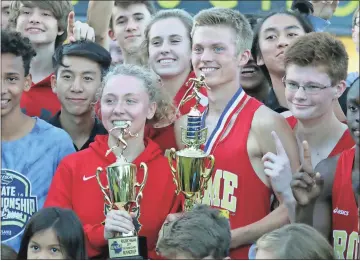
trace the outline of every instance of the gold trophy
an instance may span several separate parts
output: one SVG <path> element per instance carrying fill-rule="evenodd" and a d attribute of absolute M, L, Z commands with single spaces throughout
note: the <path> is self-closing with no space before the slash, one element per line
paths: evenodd
<path fill-rule="evenodd" d="M 110 209 L 114 209 L 125 210 L 129 212 L 134 212 L 137 216 L 132 220 L 134 221 L 135 231 L 125 234 L 119 233 L 113 238 L 108 240 L 109 252 L 109 257 L 112 259 L 141 259 L 145 255 L 147 259 L 146 238 L 138 236 L 141 226 L 138 219 L 140 215 L 140 200 L 143 195 L 143 190 L 147 180 L 148 172 L 147 165 L 142 162 L 139 166 L 144 169 L 144 177 L 142 182 L 140 185 L 136 180 L 137 168 L 135 164 L 129 163 L 123 155 L 123 153 L 127 146 L 124 136 L 128 135 L 131 137 L 135 136 L 129 130 L 131 123 L 130 121 L 119 122 L 119 124 L 111 129 L 109 133 L 115 130 L 119 130 L 120 132 L 117 145 L 108 150 L 105 156 L 109 155 L 113 151 L 118 148 L 122 149 L 119 155 L 116 156 L 117 158 L 116 162 L 106 167 L 106 175 L 108 183 L 108 186 L 104 186 L 100 179 L 100 175 L 104 170 L 100 167 L 97 169 L 96 176 L 98 182 L 107 202 L 110 206 Z M 140 187 L 139 191 L 136 196 L 136 187 Z"/>
<path fill-rule="evenodd" d="M 192 94 L 182 100 L 179 106 L 181 106 L 192 98 L 196 98 L 196 103 L 187 116 L 187 129 L 181 128 L 181 140 L 187 147 L 177 152 L 173 147 L 169 152 L 168 157 L 169 164 L 173 175 L 173 180 L 176 186 L 176 194 L 183 193 L 185 197 L 184 211 L 190 211 L 198 201 L 198 195 L 201 200 L 205 189 L 207 189 L 207 183 L 211 176 L 215 161 L 213 155 L 208 155 L 199 147 L 206 142 L 207 134 L 207 128 L 202 128 L 202 120 L 201 113 L 198 108 L 201 98 L 199 94 L 200 92 L 200 88 L 204 86 L 208 88 L 204 82 L 205 78 L 203 74 L 199 79 L 189 79 L 189 82 L 193 82 Z M 207 161 L 209 160 L 210 167 L 206 168 Z M 174 159 L 176 163 L 176 167 L 174 167 L 173 163 Z"/>

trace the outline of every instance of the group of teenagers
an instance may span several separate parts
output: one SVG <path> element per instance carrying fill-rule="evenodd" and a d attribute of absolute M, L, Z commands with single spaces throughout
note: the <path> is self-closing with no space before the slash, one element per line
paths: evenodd
<path fill-rule="evenodd" d="M 222 8 L 205 9 L 193 16 L 184 10 L 174 9 L 156 11 L 152 1 L 97 1 L 89 0 L 87 23 L 76 21 L 71 1 L 2 1 L 1 62 L 1 148 L 1 215 L 2 254 L 19 259 L 108 259 L 108 239 L 134 231 L 133 213 L 120 209 L 112 209 L 104 198 L 96 177 L 96 170 L 113 164 L 120 154 L 138 167 L 136 177 L 138 183 L 144 179 L 143 162 L 147 165 L 148 175 L 140 205 L 140 236 L 147 237 L 148 259 L 359 259 L 360 129 L 360 100 L 358 75 L 348 84 L 348 55 L 343 44 L 333 36 L 322 31 L 336 9 L 338 1 L 294 1 L 292 10 L 283 10 L 262 16 L 253 14 L 242 15 L 238 10 Z M 215 158 L 215 165 L 200 202 L 192 211 L 184 212 L 184 195 L 178 195 L 166 154 L 169 149 L 183 150 L 181 129 L 187 126 L 187 115 L 196 104 L 208 133 L 206 142 L 200 149 Z M 201 88 L 200 102 L 193 98 L 183 105 L 181 101 L 193 92 L 190 80 L 205 76 L 206 85 Z M 125 120 L 131 122 L 130 131 L 133 135 L 125 135 L 126 149 L 117 146 L 120 130 L 109 131 Z M 115 41 L 122 50 L 123 64 L 115 64 L 109 51 L 110 41 Z M 352 23 L 354 43 L 359 47 L 359 12 L 357 8 Z M 107 184 L 106 171 L 100 174 L 101 184 Z M 107 156 L 107 150 L 115 147 Z"/>

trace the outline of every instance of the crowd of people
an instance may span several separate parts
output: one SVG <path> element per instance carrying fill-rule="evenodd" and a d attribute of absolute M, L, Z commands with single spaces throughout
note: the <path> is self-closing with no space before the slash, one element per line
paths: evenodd
<path fill-rule="evenodd" d="M 203 10 L 193 15 L 182 9 L 156 10 L 153 1 L 89 1 L 86 24 L 77 20 L 71 1 L 1 1 L 1 249 L 1 259 L 109 259 L 108 240 L 138 230 L 140 236 L 146 238 L 147 255 L 136 258 L 159 259 L 360 259 L 360 115 L 359 72 L 348 72 L 349 57 L 343 43 L 334 36 L 325 32 L 340 1 L 294 0 L 290 10 L 283 9 L 265 15 L 241 13 L 237 10 L 216 7 Z M 182 128 L 187 126 L 188 114 L 193 112 L 194 105 L 200 110 L 202 123 L 208 135 L 200 150 L 216 159 L 210 178 L 192 210 L 184 211 L 185 195 L 176 193 L 177 189 L 167 155 L 170 148 L 184 149 Z M 136 181 L 146 180 L 137 217 L 130 211 L 113 206 L 99 186 L 108 182 L 105 170 L 97 177 L 97 168 L 105 168 L 116 162 L 120 155 L 137 167 Z M 186 103 L 181 103 L 193 90 L 188 80 L 205 76 L 205 86 Z M 352 19 L 352 37 L 359 51 L 359 7 Z M 115 128 L 124 121 L 132 123 L 125 137 L 126 149 L 118 146 L 121 133 Z"/>

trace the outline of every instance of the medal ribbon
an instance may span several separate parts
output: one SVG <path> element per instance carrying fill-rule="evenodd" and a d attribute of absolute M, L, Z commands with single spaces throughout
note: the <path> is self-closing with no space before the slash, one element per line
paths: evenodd
<path fill-rule="evenodd" d="M 204 151 L 209 154 L 221 138 L 234 114 L 239 110 L 243 103 L 246 99 L 246 95 L 241 86 L 238 90 L 228 103 L 222 113 L 214 130 L 211 134 L 205 145 Z M 203 114 L 202 117 L 202 125 L 205 126 L 205 117 L 208 111 L 208 106 L 206 110 Z"/>

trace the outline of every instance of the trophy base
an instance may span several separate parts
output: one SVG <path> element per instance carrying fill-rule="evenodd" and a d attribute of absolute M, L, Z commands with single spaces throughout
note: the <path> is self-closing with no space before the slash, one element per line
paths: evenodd
<path fill-rule="evenodd" d="M 148 259 L 147 242 L 146 237 L 140 236 L 128 236 L 124 237 L 119 237 L 113 238 L 108 240 L 109 256 L 110 259 L 140 260 L 144 260 Z"/>

